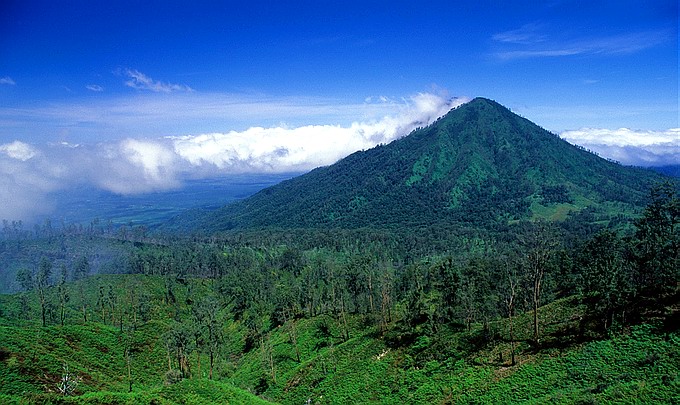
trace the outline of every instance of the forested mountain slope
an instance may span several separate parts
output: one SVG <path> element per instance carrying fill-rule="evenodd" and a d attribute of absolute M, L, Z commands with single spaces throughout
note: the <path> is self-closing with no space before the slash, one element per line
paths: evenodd
<path fill-rule="evenodd" d="M 487 228 L 530 218 L 564 219 L 569 212 L 593 206 L 605 213 L 615 210 L 619 213 L 641 206 L 651 185 L 663 177 L 648 170 L 621 166 L 570 144 L 491 100 L 477 98 L 453 110 L 428 127 L 422 128 L 397 141 L 353 154 L 328 167 L 324 167 L 266 189 L 249 198 L 207 214 L 178 218 L 168 227 L 201 230 L 206 232 L 258 227 L 301 228 L 348 228 L 371 227 L 381 228 L 423 226 L 435 224 L 464 224 Z"/>

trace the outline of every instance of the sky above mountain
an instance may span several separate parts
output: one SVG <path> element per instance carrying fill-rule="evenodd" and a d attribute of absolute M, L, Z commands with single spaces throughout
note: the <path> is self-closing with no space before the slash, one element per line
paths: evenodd
<path fill-rule="evenodd" d="M 331 163 L 351 152 L 394 140 L 446 113 L 449 109 L 476 96 L 489 97 L 562 137 L 626 164 L 653 165 L 680 162 L 680 133 L 678 121 L 678 1 L 423 1 L 209 1 L 117 1 L 113 2 L 5 0 L 0 8 L 0 217 L 25 217 L 53 194 L 84 183 L 117 193 L 138 193 L 180 187 L 185 179 L 225 175 L 236 172 L 270 172 L 301 171 Z"/>

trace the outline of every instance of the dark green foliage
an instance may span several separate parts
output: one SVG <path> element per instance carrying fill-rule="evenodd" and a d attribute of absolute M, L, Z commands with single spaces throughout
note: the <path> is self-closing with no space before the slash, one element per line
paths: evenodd
<path fill-rule="evenodd" d="M 667 182 L 654 187 L 651 192 L 650 201 L 641 218 L 636 221 L 636 228 L 634 252 L 637 269 L 637 281 L 642 289 L 651 294 L 661 294 L 673 291 L 680 276 L 680 197 L 675 186 Z"/>
<path fill-rule="evenodd" d="M 203 216 L 188 218 L 188 226 L 200 232 L 263 227 L 284 228 L 409 228 L 436 225 L 468 224 L 478 228 L 498 230 L 513 221 L 537 216 L 562 217 L 568 212 L 594 206 L 607 210 L 607 203 L 616 202 L 630 210 L 643 204 L 645 192 L 651 184 L 662 177 L 650 171 L 620 166 L 570 144 L 490 100 L 478 98 L 448 113 L 434 123 L 390 144 L 355 153 L 336 163 L 266 189 L 249 198 Z"/>
<path fill-rule="evenodd" d="M 542 204 L 565 203 L 573 203 L 574 201 L 572 197 L 571 197 L 567 188 L 564 184 L 561 184 L 553 186 L 551 185 L 546 185 L 542 186 L 541 191 Z"/>
<path fill-rule="evenodd" d="M 86 277 L 90 274 L 90 270 L 91 270 L 89 262 L 86 256 L 82 256 L 76 260 L 73 266 L 74 267 L 73 272 L 73 279 L 74 281 L 82 279 Z"/>
<path fill-rule="evenodd" d="M 34 286 L 34 278 L 32 272 L 26 268 L 20 268 L 17 272 L 16 277 L 19 284 L 23 290 L 31 290 Z"/>
<path fill-rule="evenodd" d="M 606 230 L 599 233 L 591 240 L 587 242 L 579 254 L 578 258 L 580 291 L 589 311 L 589 316 L 594 317 L 606 330 L 616 321 L 623 324 L 626 307 L 632 300 L 635 294 L 635 287 L 633 283 L 633 265 L 626 259 L 627 247 L 624 242 L 613 232 Z"/>

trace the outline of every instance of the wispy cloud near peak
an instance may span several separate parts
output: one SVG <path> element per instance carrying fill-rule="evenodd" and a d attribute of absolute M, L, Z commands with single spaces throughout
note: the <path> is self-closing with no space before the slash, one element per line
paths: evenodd
<path fill-rule="evenodd" d="M 192 88 L 186 85 L 182 84 L 165 83 L 160 81 L 156 81 L 143 73 L 133 69 L 125 69 L 122 73 L 130 79 L 125 81 L 125 85 L 132 88 L 140 90 L 146 90 L 154 92 L 170 93 L 177 91 L 193 92 Z"/>
<path fill-rule="evenodd" d="M 244 131 L 233 131 L 226 133 L 215 133 L 169 138 L 173 141 L 175 153 L 194 167 L 213 168 L 223 171 L 279 172 L 309 170 L 315 167 L 331 164 L 343 157 L 358 150 L 370 148 L 382 143 L 387 143 L 406 135 L 417 127 L 427 125 L 450 110 L 466 101 L 461 99 L 449 99 L 429 93 L 421 93 L 406 100 L 399 114 L 386 116 L 380 119 L 353 123 L 347 126 L 335 125 L 309 125 L 293 128 L 279 126 L 270 128 L 252 127 Z M 379 97 L 380 102 L 390 102 L 387 98 Z"/>
<path fill-rule="evenodd" d="M 0 84 L 9 85 L 16 85 L 15 81 L 10 77 L 9 76 L 5 76 L 5 77 L 0 78 Z"/>

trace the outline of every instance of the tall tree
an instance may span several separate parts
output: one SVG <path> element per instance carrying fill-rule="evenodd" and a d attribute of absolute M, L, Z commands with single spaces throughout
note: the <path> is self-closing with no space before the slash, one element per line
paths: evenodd
<path fill-rule="evenodd" d="M 192 306 L 192 316 L 194 324 L 194 337 L 195 347 L 197 354 L 197 372 L 199 376 L 201 367 L 200 358 L 201 352 L 205 349 L 207 349 L 209 360 L 209 371 L 208 375 L 209 379 L 213 379 L 213 373 L 216 357 L 222 342 L 223 338 L 218 318 L 219 312 L 219 308 L 217 300 L 211 297 L 204 297 L 196 304 Z"/>
<path fill-rule="evenodd" d="M 680 273 L 680 198 L 674 184 L 667 182 L 651 188 L 650 201 L 641 217 L 636 223 L 636 228 L 634 252 L 637 265 L 637 280 L 640 288 L 645 294 L 654 296 L 672 291 L 676 288 Z"/>
<path fill-rule="evenodd" d="M 515 352 L 514 317 L 521 280 L 516 264 L 511 262 L 508 257 L 502 257 L 501 265 L 503 268 L 503 279 L 500 286 L 500 294 L 503 298 L 504 305 L 508 315 L 509 325 L 509 331 L 511 347 L 511 366 L 516 364 Z"/>
<path fill-rule="evenodd" d="M 73 269 L 73 274 L 72 276 L 74 281 L 80 280 L 88 276 L 90 272 L 90 265 L 88 260 L 86 256 L 81 256 L 75 261 Z M 80 282 L 78 287 L 80 303 L 81 310 L 83 317 L 83 322 L 87 323 L 87 296 L 86 298 L 84 283 Z"/>
<path fill-rule="evenodd" d="M 541 304 L 541 299 L 544 292 L 545 284 L 545 277 L 551 266 L 550 262 L 556 250 L 560 243 L 559 236 L 555 227 L 550 223 L 541 220 L 533 223 L 525 224 L 524 228 L 518 236 L 523 255 L 521 265 L 524 280 L 526 283 L 526 290 L 530 292 L 533 315 L 533 339 L 535 344 L 539 344 L 540 336 L 538 310 Z"/>
<path fill-rule="evenodd" d="M 22 267 L 17 271 L 16 278 L 17 281 L 23 290 L 20 296 L 20 310 L 19 317 L 24 318 L 30 316 L 30 310 L 28 297 L 26 293 L 34 289 L 34 279 L 33 274 L 28 268 Z"/>
<path fill-rule="evenodd" d="M 608 230 L 602 230 L 586 243 L 580 253 L 578 263 L 581 270 L 580 274 L 579 287 L 585 304 L 591 315 L 600 319 L 605 330 L 610 328 L 618 311 L 621 321 L 624 322 L 625 307 L 630 301 L 633 295 L 632 274 L 631 264 L 625 259 L 626 249 L 624 242 L 614 233 Z"/>
<path fill-rule="evenodd" d="M 166 341 L 166 345 L 168 352 L 168 360 L 170 369 L 171 364 L 172 352 L 174 352 L 174 356 L 177 362 L 177 366 L 180 373 L 181 378 L 188 378 L 191 374 L 189 359 L 189 357 L 193 349 L 193 344 L 190 331 L 184 323 L 174 322 L 171 328 L 165 335 Z"/>
<path fill-rule="evenodd" d="M 58 285 L 58 289 L 60 308 L 60 322 L 61 326 L 64 326 L 66 306 L 70 299 L 70 297 L 66 282 L 68 275 L 68 270 L 65 264 L 62 263 L 60 266 L 60 276 Z"/>
<path fill-rule="evenodd" d="M 391 265 L 384 264 L 380 276 L 380 325 L 381 333 L 383 334 L 387 331 L 388 325 L 392 320 L 392 315 L 391 311 L 394 282 L 394 270 Z"/>
<path fill-rule="evenodd" d="M 28 268 L 22 267 L 17 271 L 16 278 L 17 281 L 24 291 L 29 291 L 34 288 L 34 279 L 33 274 Z"/>
<path fill-rule="evenodd" d="M 73 276 L 73 280 L 76 281 L 84 278 L 88 276 L 91 270 L 90 264 L 86 256 L 81 256 L 75 261 L 74 265 Z"/>
<path fill-rule="evenodd" d="M 47 294 L 47 290 L 50 284 L 50 278 L 52 271 L 52 263 L 44 255 L 39 262 L 38 271 L 35 281 L 35 286 L 37 290 L 41 307 L 41 312 L 42 326 L 46 326 Z"/>

